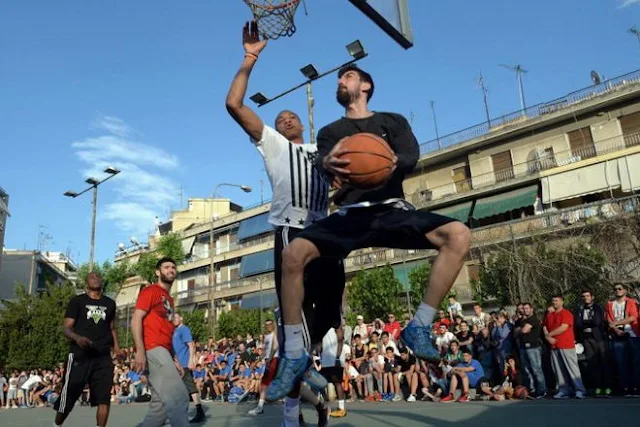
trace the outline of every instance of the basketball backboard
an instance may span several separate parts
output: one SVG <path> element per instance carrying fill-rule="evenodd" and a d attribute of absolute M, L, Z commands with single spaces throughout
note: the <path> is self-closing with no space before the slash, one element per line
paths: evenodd
<path fill-rule="evenodd" d="M 413 38 L 408 5 L 408 0 L 348 0 L 399 44 L 406 49 L 413 47 Z"/>

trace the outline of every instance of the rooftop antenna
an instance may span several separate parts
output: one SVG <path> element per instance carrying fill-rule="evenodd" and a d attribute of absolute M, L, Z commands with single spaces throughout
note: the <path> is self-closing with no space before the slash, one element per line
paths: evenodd
<path fill-rule="evenodd" d="M 526 105 L 524 93 L 522 75 L 528 72 L 527 70 L 523 69 L 521 65 L 509 66 L 504 64 L 500 64 L 500 66 L 510 70 L 516 73 L 516 76 L 518 84 L 521 104 L 521 109 L 522 111 L 526 110 Z"/>
<path fill-rule="evenodd" d="M 603 79 L 602 78 L 597 71 L 593 70 L 592 70 L 590 75 L 592 80 L 593 84 L 597 86 L 598 85 L 601 83 Z"/>
<path fill-rule="evenodd" d="M 487 96 L 488 94 L 488 88 L 486 87 L 482 72 L 480 72 L 480 76 L 476 79 L 476 83 L 481 90 L 482 90 L 485 109 L 486 117 L 489 129 L 491 126 L 490 115 L 489 113 Z"/>
<path fill-rule="evenodd" d="M 430 103 L 431 108 L 433 117 L 434 125 L 438 147 L 439 149 L 441 148 L 440 144 L 438 128 L 436 115 L 435 110 L 435 103 L 432 99 Z"/>

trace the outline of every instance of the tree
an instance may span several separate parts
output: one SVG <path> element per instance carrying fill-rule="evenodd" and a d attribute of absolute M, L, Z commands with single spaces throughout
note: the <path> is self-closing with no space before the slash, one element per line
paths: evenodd
<path fill-rule="evenodd" d="M 394 276 L 393 269 L 389 265 L 369 270 L 362 270 L 358 272 L 356 276 L 347 289 L 348 301 L 351 312 L 363 315 L 365 319 L 383 318 L 385 314 L 392 313 L 400 313 L 404 311 L 399 298 L 402 293 L 402 285 L 398 279 Z"/>
<path fill-rule="evenodd" d="M 223 312 L 219 317 L 217 321 L 217 338 L 233 338 L 239 335 L 245 336 L 248 332 L 257 337 L 262 331 L 262 326 L 260 323 L 260 309 L 236 309 L 227 312 Z M 272 311 L 265 310 L 263 313 L 263 320 L 269 319 L 273 320 L 274 316 Z"/>
<path fill-rule="evenodd" d="M 184 324 L 189 327 L 194 342 L 203 342 L 207 340 L 208 336 L 207 334 L 209 330 L 205 320 L 205 310 L 197 309 L 191 312 L 185 312 L 179 313 L 182 315 Z"/>
<path fill-rule="evenodd" d="M 108 260 L 101 265 L 94 263 L 93 270 L 99 274 L 103 278 L 104 292 L 117 293 L 125 281 L 134 274 L 129 263 L 126 260 L 112 265 Z M 89 263 L 84 263 L 78 269 L 78 280 L 75 286 L 79 289 L 84 289 L 86 282 L 86 278 L 89 272 Z"/>
<path fill-rule="evenodd" d="M 154 283 L 157 279 L 155 272 L 158 259 L 165 257 L 169 257 L 175 260 L 179 266 L 184 261 L 185 255 L 180 236 L 176 233 L 168 233 L 160 238 L 157 243 L 156 247 L 154 251 L 141 254 L 139 259 L 133 268 L 134 272 L 150 283 Z"/>
<path fill-rule="evenodd" d="M 71 284 L 61 285 L 48 285 L 45 291 L 38 295 L 29 295 L 23 286 L 19 286 L 16 291 L 17 297 L 14 301 L 4 301 L 4 307 L 0 312 L 0 366 L 4 366 L 9 369 L 25 369 L 51 367 L 64 360 L 68 353 L 68 342 L 63 336 L 61 327 L 68 302 L 76 294 L 75 289 Z"/>

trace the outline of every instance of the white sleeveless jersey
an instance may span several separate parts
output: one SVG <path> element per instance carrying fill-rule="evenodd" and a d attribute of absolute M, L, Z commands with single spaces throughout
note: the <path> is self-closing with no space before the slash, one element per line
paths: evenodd
<path fill-rule="evenodd" d="M 303 228 L 313 222 L 326 217 L 329 205 L 329 199 L 328 195 L 330 183 L 317 170 L 314 165 L 317 154 L 317 146 L 310 144 L 296 144 L 292 143 L 274 129 L 264 124 L 262 138 L 258 141 L 252 140 L 263 157 L 272 188 L 273 198 L 270 211 L 269 222 L 275 226 L 287 226 L 297 228 Z"/>

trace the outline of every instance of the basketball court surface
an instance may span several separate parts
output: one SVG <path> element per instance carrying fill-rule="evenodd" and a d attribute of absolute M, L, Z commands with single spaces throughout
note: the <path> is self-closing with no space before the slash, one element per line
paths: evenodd
<path fill-rule="evenodd" d="M 541 401 L 483 402 L 456 403 L 446 404 L 425 402 L 407 403 L 361 403 L 347 404 L 348 415 L 344 418 L 330 420 L 329 425 L 335 427 L 491 427 L 514 425 L 520 427 L 567 426 L 579 426 L 600 427 L 615 425 L 636 425 L 640 411 L 640 399 L 595 399 L 583 401 L 572 400 L 556 401 L 547 400 Z M 254 407 L 248 404 L 240 405 L 204 403 L 208 419 L 202 426 L 233 427 L 280 427 L 282 407 L 278 405 L 267 405 L 263 416 L 251 417 L 243 412 Z M 0 415 L 0 425 L 22 427 L 50 427 L 55 411 L 46 409 L 23 409 L 1 410 Z M 109 422 L 110 426 L 134 427 L 142 420 L 147 410 L 147 404 L 134 404 L 122 406 L 113 406 Z M 84 427 L 95 426 L 95 411 L 85 407 L 76 406 L 65 425 L 67 427 Z M 317 421 L 314 409 L 305 404 L 302 411 L 309 426 L 314 426 Z"/>

